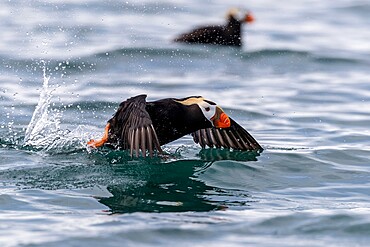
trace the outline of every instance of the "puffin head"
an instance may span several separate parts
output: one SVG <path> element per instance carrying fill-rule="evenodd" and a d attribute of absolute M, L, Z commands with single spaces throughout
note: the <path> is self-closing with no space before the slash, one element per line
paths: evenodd
<path fill-rule="evenodd" d="M 200 96 L 193 96 L 177 101 L 181 104 L 191 106 L 189 105 L 194 105 L 198 106 L 201 111 L 203 115 L 207 120 L 211 122 L 212 126 L 218 128 L 226 128 L 230 127 L 231 124 L 230 119 L 226 113 L 215 103 L 211 101 L 207 100 Z"/>
<path fill-rule="evenodd" d="M 251 11 L 245 11 L 245 16 L 242 16 L 241 12 L 244 12 L 244 11 L 242 11 L 237 8 L 230 8 L 227 13 L 227 17 L 229 20 L 233 19 L 238 20 L 241 22 L 251 23 L 255 21 L 255 19 Z"/>

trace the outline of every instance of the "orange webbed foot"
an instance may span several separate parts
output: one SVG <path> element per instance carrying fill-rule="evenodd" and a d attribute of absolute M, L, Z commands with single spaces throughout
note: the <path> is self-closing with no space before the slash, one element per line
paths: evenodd
<path fill-rule="evenodd" d="M 87 143 L 88 146 L 92 148 L 97 148 L 103 146 L 108 140 L 108 133 L 110 128 L 110 124 L 108 123 L 105 128 L 104 135 L 101 139 L 97 140 L 94 140 L 92 139 L 88 142 Z"/>

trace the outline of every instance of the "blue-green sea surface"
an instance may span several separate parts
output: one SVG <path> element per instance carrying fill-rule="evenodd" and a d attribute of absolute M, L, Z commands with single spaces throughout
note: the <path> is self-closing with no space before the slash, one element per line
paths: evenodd
<path fill-rule="evenodd" d="M 366 246 L 370 241 L 370 28 L 370 3 L 366 0 L 346 0 L 330 1 L 307 0 L 286 2 L 268 0 L 244 2 L 235 0 L 179 1 L 106 1 L 94 0 L 24 1 L 0 1 L 0 247 L 66 246 Z M 117 151 L 106 148 L 92 150 L 86 147 L 87 140 L 101 137 L 107 120 L 114 114 L 120 102 L 137 94 L 148 94 L 148 100 L 199 95 L 216 102 L 234 119 L 251 133 L 265 149 L 262 153 L 217 149 L 202 149 L 188 136 L 164 146 L 167 155 L 153 158 L 131 158 L 127 151 Z M 253 11 L 256 21 L 243 27 L 242 47 L 238 48 L 172 43 L 173 37 L 200 25 L 223 23 L 227 10 L 232 7 Z"/>

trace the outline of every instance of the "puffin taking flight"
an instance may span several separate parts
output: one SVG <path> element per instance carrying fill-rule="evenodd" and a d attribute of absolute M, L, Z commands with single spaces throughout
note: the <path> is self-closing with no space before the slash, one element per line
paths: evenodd
<path fill-rule="evenodd" d="M 176 42 L 183 42 L 191 44 L 209 44 L 231 46 L 242 46 L 241 27 L 244 22 L 249 23 L 255 21 L 253 16 L 249 11 L 245 14 L 244 18 L 238 19 L 237 14 L 238 14 L 236 9 L 231 9 L 227 15 L 228 23 L 225 25 L 219 25 L 200 27 L 195 29 L 188 33 L 182 34 L 178 37 L 173 40 Z"/>
<path fill-rule="evenodd" d="M 105 132 L 103 138 L 99 140 L 90 140 L 87 145 L 94 148 L 107 144 L 115 148 L 130 150 L 131 157 L 135 153 L 136 158 L 141 154 L 145 158 L 147 150 L 151 158 L 154 151 L 162 152 L 161 146 L 188 134 L 192 134 L 194 141 L 202 146 L 217 147 L 231 148 L 239 150 L 249 150 L 262 151 L 263 149 L 253 137 L 243 128 L 232 119 L 227 116 L 222 109 L 213 102 L 205 99 L 200 96 L 194 96 L 180 99 L 170 98 L 163 99 L 151 102 L 146 102 L 146 95 L 139 95 L 128 99 L 120 104 L 118 110 L 108 122 L 105 128 Z"/>

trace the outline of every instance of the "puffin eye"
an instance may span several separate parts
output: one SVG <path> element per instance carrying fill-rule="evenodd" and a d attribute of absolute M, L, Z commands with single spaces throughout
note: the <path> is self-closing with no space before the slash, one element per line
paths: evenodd
<path fill-rule="evenodd" d="M 205 109 L 207 112 L 210 111 L 210 107 L 206 107 Z"/>

